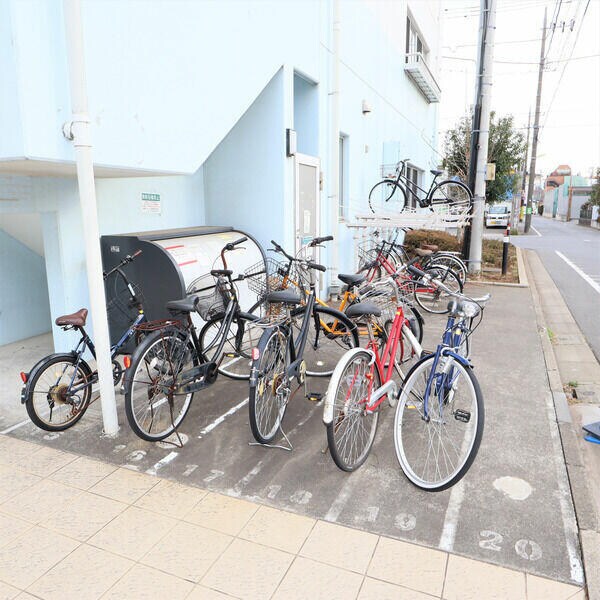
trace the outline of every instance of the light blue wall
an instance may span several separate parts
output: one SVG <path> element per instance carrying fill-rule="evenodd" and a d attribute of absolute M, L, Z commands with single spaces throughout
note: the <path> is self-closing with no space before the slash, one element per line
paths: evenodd
<path fill-rule="evenodd" d="M 273 78 L 251 106 L 219 145 L 204 164 L 204 175 L 207 225 L 230 225 L 252 233 L 265 248 L 273 238 L 281 238 L 283 231 L 291 225 L 285 221 L 284 206 L 285 121 L 284 116 L 284 72 L 282 68 Z"/>
<path fill-rule="evenodd" d="M 6 344 L 50 331 L 50 312 L 44 259 L 26 246 L 0 229 L 0 271 L 2 280 L 0 286 L 0 345 Z"/>
<path fill-rule="evenodd" d="M 315 157 L 319 155 L 319 87 L 299 75 L 295 74 L 293 80 L 294 95 L 293 99 L 294 115 L 294 129 L 297 134 L 297 152 Z"/>

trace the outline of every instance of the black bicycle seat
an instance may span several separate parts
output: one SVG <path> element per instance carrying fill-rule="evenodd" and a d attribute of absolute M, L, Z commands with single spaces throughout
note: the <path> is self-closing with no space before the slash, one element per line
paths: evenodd
<path fill-rule="evenodd" d="M 430 170 L 430 173 L 434 175 L 434 176 L 438 176 L 444 172 L 442 170 L 438 170 L 432 169 L 434 170 Z"/>
<path fill-rule="evenodd" d="M 351 305 L 344 313 L 350 318 L 361 317 L 361 316 L 370 315 L 377 317 L 381 316 L 381 309 L 375 304 L 371 302 L 362 302 Z"/>
<path fill-rule="evenodd" d="M 301 301 L 300 297 L 293 291 L 289 290 L 281 290 L 269 293 L 266 297 L 267 302 L 272 303 L 299 304 Z"/>
<path fill-rule="evenodd" d="M 194 312 L 199 299 L 198 296 L 192 295 L 185 298 L 178 300 L 169 301 L 166 305 L 166 309 L 172 312 L 176 312 L 189 313 Z"/>
<path fill-rule="evenodd" d="M 343 283 L 347 284 L 349 288 L 351 288 L 358 285 L 366 280 L 366 276 L 359 274 L 339 274 L 338 277 Z"/>

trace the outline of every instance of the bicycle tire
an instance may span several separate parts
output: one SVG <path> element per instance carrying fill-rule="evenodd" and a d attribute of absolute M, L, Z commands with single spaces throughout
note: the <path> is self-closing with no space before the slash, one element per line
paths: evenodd
<path fill-rule="evenodd" d="M 290 394 L 290 390 L 287 386 L 286 373 L 290 358 L 288 349 L 290 332 L 278 327 L 264 330 L 258 345 L 258 357 L 253 361 L 249 392 L 249 421 L 251 430 L 255 440 L 261 444 L 268 444 L 275 438 L 283 420 Z"/>
<path fill-rule="evenodd" d="M 407 198 L 406 193 L 403 187 L 397 183 L 395 179 L 384 179 L 373 186 L 369 192 L 368 201 L 369 207 L 372 213 L 376 212 L 372 205 L 376 199 L 377 194 L 381 193 L 381 198 L 382 204 L 388 202 L 396 193 L 399 189 L 401 193 L 400 199 L 398 201 L 398 212 L 401 212 L 405 207 L 407 203 Z M 389 188 L 386 192 L 385 186 Z"/>
<path fill-rule="evenodd" d="M 61 379 L 57 379 L 56 364 L 64 363 L 66 369 L 69 364 L 75 366 L 76 358 L 71 354 L 56 354 L 49 356 L 41 362 L 37 364 L 35 369 L 30 375 L 30 379 L 27 383 L 25 405 L 29 418 L 39 428 L 46 431 L 55 432 L 63 431 L 75 425 L 83 416 L 89 406 L 92 390 L 91 381 L 93 377 L 93 373 L 86 361 L 80 360 L 78 370 L 82 377 L 90 382 L 83 390 L 84 396 L 76 412 L 67 420 L 59 424 L 52 424 L 52 414 L 57 402 L 59 407 L 68 406 L 68 402 L 64 402 L 64 392 L 75 373 L 65 378 L 65 383 L 58 383 L 63 377 L 65 370 L 59 374 Z M 48 389 L 37 392 L 35 388 L 45 374 L 54 366 L 54 372 L 51 381 L 58 380 L 57 383 L 51 385 Z M 48 405 L 53 402 L 50 412 L 50 421 L 41 414 L 41 408 L 37 406 L 35 394 L 45 395 Z M 53 395 L 52 399 L 47 397 Z"/>
<path fill-rule="evenodd" d="M 449 180 L 444 180 L 435 185 L 430 191 L 427 196 L 425 205 L 430 206 L 440 204 L 447 204 L 458 209 L 461 213 L 471 207 L 473 200 L 473 194 L 467 185 L 459 181 Z"/>
<path fill-rule="evenodd" d="M 429 292 L 418 292 L 418 286 L 414 286 L 414 296 L 415 300 L 420 307 L 427 312 L 435 314 L 446 314 L 448 311 L 448 299 L 450 296 L 445 292 L 436 290 Z M 458 293 L 462 293 L 463 287 L 459 278 L 450 269 L 439 267 L 428 267 L 423 270 L 437 279 L 438 278 L 449 288 Z"/>
<path fill-rule="evenodd" d="M 231 328 L 228 333 L 228 337 L 223 349 L 224 354 L 231 354 L 235 356 L 225 356 L 218 367 L 218 373 L 235 380 L 249 380 L 252 362 L 251 349 L 256 346 L 263 331 L 256 328 L 248 327 L 249 322 L 259 319 L 252 314 L 252 318 L 240 316 L 233 321 L 231 325 L 236 327 L 235 331 L 231 336 Z M 211 361 L 216 359 L 215 354 L 216 348 L 209 348 L 210 344 L 219 332 L 223 319 L 223 315 L 219 315 L 206 322 L 199 334 L 199 347 L 206 360 Z"/>
<path fill-rule="evenodd" d="M 313 324 L 309 329 L 303 356 L 307 367 L 306 375 L 316 377 L 329 377 L 333 372 L 336 365 L 343 355 L 348 350 L 359 346 L 359 334 L 357 325 L 343 313 L 333 308 L 315 305 L 312 316 Z"/>
<path fill-rule="evenodd" d="M 468 272 L 466 265 L 461 259 L 454 255 L 441 252 L 442 253 L 434 253 L 427 262 L 425 266 L 443 266 L 451 269 L 458 277 L 463 285 L 466 283 Z"/>
<path fill-rule="evenodd" d="M 411 483 L 417 487 L 429 491 L 442 491 L 457 483 L 466 473 L 475 459 L 481 442 L 484 426 L 484 412 L 483 397 L 479 384 L 470 367 L 466 367 L 452 357 L 448 357 L 452 362 L 451 370 L 456 369 L 456 376 L 452 383 L 454 394 L 449 398 L 449 392 L 445 390 L 443 401 L 435 398 L 430 402 L 431 410 L 426 419 L 421 402 L 425 394 L 417 389 L 419 383 L 424 387 L 428 379 L 430 370 L 437 355 L 429 355 L 419 361 L 408 374 L 402 388 L 396 410 L 394 422 L 394 442 L 397 459 L 404 474 Z M 453 450 L 459 447 L 462 454 L 458 463 L 449 471 L 448 466 L 451 455 L 440 449 L 442 425 L 445 432 L 455 422 L 464 424 L 464 436 L 470 428 L 471 440 L 453 443 Z M 419 448 L 423 448 L 423 442 L 438 443 L 437 456 L 443 456 L 444 466 L 436 466 L 437 479 L 416 471 L 423 469 L 428 470 L 431 452 L 428 457 L 426 448 L 419 454 Z M 457 400 L 462 408 L 455 408 L 459 377 L 463 379 L 470 404 Z M 448 406 L 450 402 L 454 403 L 449 410 L 454 419 L 443 416 L 443 411 L 438 410 L 440 405 Z M 431 417 L 437 408 L 439 427 L 436 431 L 436 419 Z M 469 416 L 468 422 L 464 423 L 457 416 L 459 409 L 463 419 Z M 477 412 L 473 421 L 473 408 Z M 460 438 L 460 425 L 459 427 L 457 437 Z M 442 469 L 447 471 L 442 477 Z M 465 411 L 464 406 L 470 409 Z"/>
<path fill-rule="evenodd" d="M 333 420 L 326 425 L 328 446 L 333 460 L 340 469 L 347 472 L 356 471 L 366 460 L 374 443 L 379 417 L 379 410 L 368 413 L 359 405 L 364 404 L 364 397 L 370 387 L 375 391 L 381 384 L 381 376 L 372 358 L 372 354 L 366 350 L 359 351 L 346 354 L 336 368 L 327 391 L 328 401 L 333 401 Z M 354 442 L 347 440 L 356 433 Z M 366 425 L 362 434 L 361 425 Z"/>
<path fill-rule="evenodd" d="M 173 412 L 174 398 L 184 394 L 173 394 L 171 400 L 167 396 L 154 400 L 161 392 L 155 392 L 158 385 L 167 385 L 173 369 L 172 365 L 176 364 L 176 370 L 180 373 L 189 362 L 191 366 L 199 366 L 197 353 L 189 341 L 186 348 L 182 348 L 186 339 L 183 333 L 175 329 L 164 331 L 157 331 L 147 336 L 131 357 L 131 364 L 125 374 L 124 381 L 125 411 L 129 425 L 136 435 L 142 439 L 155 442 L 165 439 L 179 427 L 185 418 L 193 400 L 194 392 L 187 393 L 175 418 Z M 137 396 L 137 387 L 141 390 L 140 401 L 141 413 L 134 408 Z M 168 423 L 164 428 L 151 432 L 156 417 L 158 423 Z M 141 421 L 150 412 L 150 426 L 146 427 Z M 149 381 L 143 381 L 145 371 Z M 141 372 L 138 376 L 138 370 L 141 366 Z M 170 413 L 164 412 L 167 407 Z"/>

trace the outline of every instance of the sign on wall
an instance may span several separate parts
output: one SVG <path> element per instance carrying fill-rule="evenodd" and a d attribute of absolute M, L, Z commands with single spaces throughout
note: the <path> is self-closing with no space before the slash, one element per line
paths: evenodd
<path fill-rule="evenodd" d="M 141 192 L 141 212 L 146 213 L 161 214 L 161 201 L 160 194 L 155 193 L 151 193 Z"/>

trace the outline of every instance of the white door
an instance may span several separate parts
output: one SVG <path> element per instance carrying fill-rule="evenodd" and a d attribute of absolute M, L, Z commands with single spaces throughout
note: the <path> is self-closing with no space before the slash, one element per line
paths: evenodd
<path fill-rule="evenodd" d="M 295 228 L 296 250 L 319 234 L 319 212 L 320 208 L 319 193 L 320 160 L 316 157 L 300 154 L 296 154 L 295 159 L 295 195 L 296 217 Z"/>

